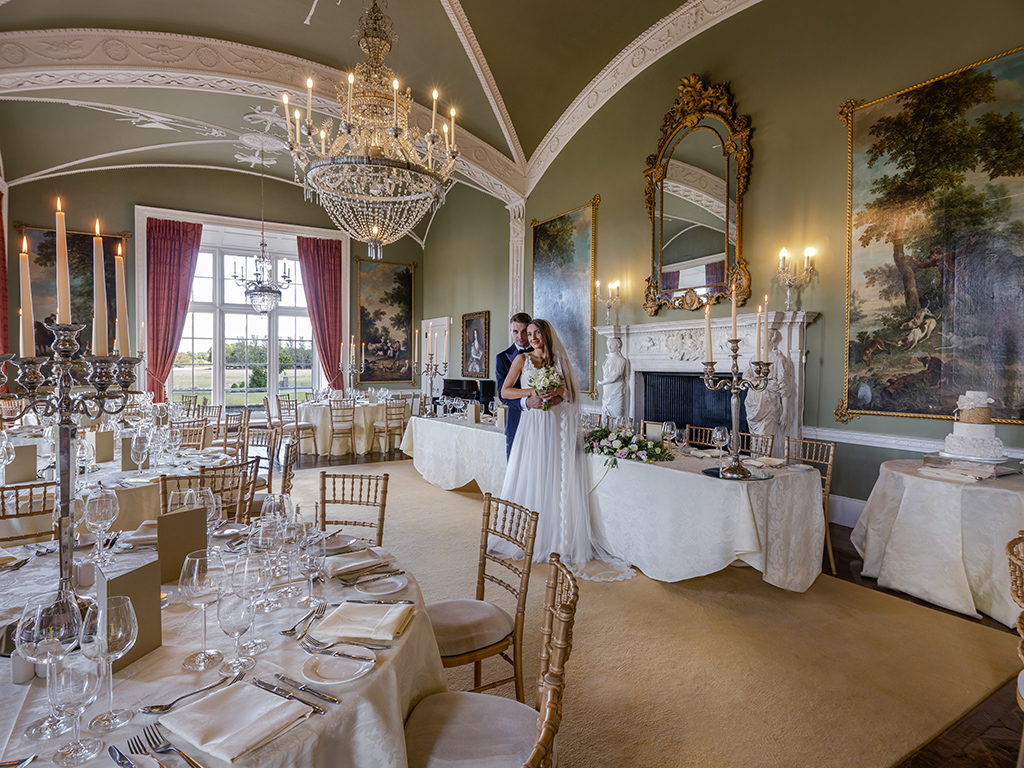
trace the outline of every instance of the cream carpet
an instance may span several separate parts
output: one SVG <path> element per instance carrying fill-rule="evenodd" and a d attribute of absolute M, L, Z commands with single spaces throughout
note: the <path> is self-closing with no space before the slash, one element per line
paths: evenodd
<path fill-rule="evenodd" d="M 765 584 L 752 568 L 731 568 L 710 576 L 669 585 L 638 576 L 623 583 L 582 582 L 559 741 L 563 768 L 686 766 L 882 767 L 894 765 L 935 736 L 1018 672 L 1015 636 L 823 575 L 806 594 L 794 594 Z M 427 600 L 474 596 L 483 497 L 476 489 L 448 492 L 425 483 L 408 461 L 339 468 L 333 471 L 391 475 L 384 543 L 416 577 Z M 526 629 L 527 691 L 537 670 L 537 640 L 544 576 L 536 565 Z M 318 497 L 319 469 L 298 471 L 293 497 L 309 511 Z M 452 689 L 467 687 L 470 667 L 449 671 Z"/>

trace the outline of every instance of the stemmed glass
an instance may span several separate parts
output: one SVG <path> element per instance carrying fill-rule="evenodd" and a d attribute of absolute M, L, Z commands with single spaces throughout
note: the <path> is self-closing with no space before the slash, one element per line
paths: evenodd
<path fill-rule="evenodd" d="M 168 512 L 183 508 L 194 508 L 198 506 L 195 489 L 187 488 L 170 491 L 168 502 Z"/>
<path fill-rule="evenodd" d="M 54 764 L 62 767 L 75 766 L 85 762 L 98 755 L 104 743 L 96 738 L 81 738 L 80 721 L 82 713 L 97 697 L 100 686 L 96 662 L 81 654 L 69 654 L 51 662 L 52 671 L 47 675 L 47 692 L 50 706 L 59 715 L 71 720 L 72 741 L 61 746 L 51 759 Z"/>
<path fill-rule="evenodd" d="M 219 650 L 207 650 L 207 609 L 210 604 L 217 602 L 224 573 L 223 563 L 218 555 L 207 550 L 198 550 L 186 556 L 179 581 L 180 594 L 186 603 L 192 607 L 200 607 L 203 613 L 201 641 L 202 650 L 185 658 L 182 668 L 193 671 L 201 671 L 219 664 L 223 659 L 223 655 Z"/>
<path fill-rule="evenodd" d="M 73 649 L 78 644 L 82 621 L 82 616 L 72 592 L 61 592 L 55 597 L 51 595 L 30 599 L 23 609 L 14 637 L 16 647 L 21 656 L 32 663 L 47 665 L 47 680 L 55 673 L 54 665 L 56 660 Z M 51 714 L 42 720 L 33 723 L 26 729 L 26 737 L 30 739 L 47 739 L 66 731 L 72 726 L 51 703 Z"/>
<path fill-rule="evenodd" d="M 676 424 L 672 421 L 665 421 L 662 425 L 662 440 L 664 447 L 670 442 L 675 442 L 676 438 Z"/>
<path fill-rule="evenodd" d="M 145 429 L 139 428 L 132 437 L 131 446 L 131 459 L 137 466 L 136 477 L 141 476 L 143 471 L 142 466 L 148 456 L 151 437 L 150 431 Z"/>
<path fill-rule="evenodd" d="M 261 575 L 261 594 L 255 603 L 256 609 L 262 613 L 269 613 L 282 607 L 281 601 L 268 593 L 274 573 L 274 563 L 281 552 L 282 540 L 280 534 L 281 522 L 273 517 L 262 517 L 253 521 L 248 534 L 248 548 L 251 556 L 261 556 L 267 558 L 267 568 Z"/>
<path fill-rule="evenodd" d="M 172 466 L 176 466 L 181 446 L 182 435 L 180 429 L 172 428 L 167 433 L 167 451 L 169 455 L 169 459 Z"/>
<path fill-rule="evenodd" d="M 83 654 L 97 663 L 103 665 L 102 672 L 107 682 L 107 710 L 91 720 L 89 727 L 95 731 L 107 732 L 127 724 L 132 718 L 133 712 L 124 709 L 113 710 L 113 680 L 112 663 L 126 654 L 135 643 L 138 635 L 138 621 L 130 598 L 126 596 L 109 596 L 105 605 L 99 602 L 91 604 L 85 615 L 81 633 L 80 646 Z"/>
<path fill-rule="evenodd" d="M 208 539 L 212 538 L 213 533 L 220 524 L 222 511 L 219 497 L 215 495 L 210 487 L 201 487 L 195 489 L 196 497 L 196 504 L 206 508 L 206 520 Z"/>
<path fill-rule="evenodd" d="M 6 430 L 0 432 L 0 466 L 6 466 L 14 461 L 15 455 L 14 447 Z"/>
<path fill-rule="evenodd" d="M 326 554 L 326 545 L 324 535 L 311 523 L 303 523 L 301 527 L 299 547 L 299 563 L 301 572 L 307 577 L 308 583 L 307 596 L 298 601 L 298 605 L 305 608 L 312 608 L 317 606 L 323 601 L 313 597 L 313 579 L 323 570 Z"/>
<path fill-rule="evenodd" d="M 718 448 L 719 458 L 721 460 L 723 456 L 723 448 L 729 441 L 729 430 L 723 426 L 718 426 L 713 429 L 711 439 L 713 444 Z"/>
<path fill-rule="evenodd" d="M 253 623 L 255 611 L 252 600 L 248 594 L 229 591 L 225 591 L 221 595 L 217 605 L 218 620 L 220 627 L 225 634 L 234 639 L 234 658 L 221 664 L 218 671 L 225 676 L 230 676 L 250 669 L 255 665 L 255 661 L 252 657 L 242 655 L 240 644 L 241 635 L 250 629 Z"/>
<path fill-rule="evenodd" d="M 260 600 L 266 593 L 270 585 L 271 575 L 271 562 L 269 556 L 262 552 L 251 551 L 240 553 L 232 572 L 232 587 L 235 592 L 249 597 L 254 609 L 252 637 L 240 647 L 245 654 L 251 656 L 265 651 L 270 646 L 265 639 L 256 637 L 255 614 L 260 608 Z"/>
<path fill-rule="evenodd" d="M 111 556 L 103 550 L 103 540 L 119 513 L 119 504 L 118 499 L 114 491 L 104 487 L 101 482 L 96 489 L 91 492 L 85 503 L 84 515 L 87 528 L 97 537 L 96 545 L 93 555 L 88 559 L 100 565 L 109 562 Z"/>
<path fill-rule="evenodd" d="M 305 531 L 303 524 L 293 519 L 283 524 L 280 528 L 281 543 L 285 560 L 285 580 L 286 586 L 277 591 L 282 597 L 291 597 L 301 594 L 301 588 L 292 583 L 292 563 L 304 539 Z"/>

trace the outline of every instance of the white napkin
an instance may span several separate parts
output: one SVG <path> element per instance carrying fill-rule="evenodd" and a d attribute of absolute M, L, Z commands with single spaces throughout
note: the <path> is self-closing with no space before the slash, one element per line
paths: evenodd
<path fill-rule="evenodd" d="M 414 606 L 407 604 L 366 604 L 351 602 L 345 602 L 324 618 L 315 628 L 311 634 L 318 639 L 326 641 L 336 641 L 344 638 L 355 639 L 391 641 L 401 633 L 413 616 Z"/>
<path fill-rule="evenodd" d="M 10 554 L 2 548 L 0 548 L 0 566 L 4 566 L 16 562 L 19 558 Z"/>
<path fill-rule="evenodd" d="M 992 475 L 992 469 L 975 469 L 944 467 L 922 466 L 918 471 L 922 474 L 935 477 L 965 482 L 976 482 Z"/>
<path fill-rule="evenodd" d="M 285 699 L 246 683 L 237 683 L 213 693 L 160 718 L 160 723 L 196 747 L 219 758 L 230 762 L 245 753 L 264 745 L 310 715 L 312 711 L 309 707 L 294 701 Z"/>
<path fill-rule="evenodd" d="M 711 458 L 711 454 L 700 450 L 693 449 L 689 451 L 689 455 L 696 458 Z"/>
<path fill-rule="evenodd" d="M 356 571 L 394 561 L 394 557 L 386 553 L 382 554 L 372 549 L 364 549 L 325 558 L 325 569 L 331 577 L 343 575 Z"/>
<path fill-rule="evenodd" d="M 144 545 L 157 544 L 157 535 L 158 525 L 156 520 L 145 521 L 133 532 L 127 535 L 123 540 L 126 543 L 131 544 Z"/>
<path fill-rule="evenodd" d="M 746 465 L 756 467 L 780 467 L 786 463 L 784 459 L 769 457 L 761 457 L 757 458 L 752 458 L 744 459 L 743 462 Z"/>
<path fill-rule="evenodd" d="M 151 476 L 153 477 L 145 476 L 140 477 L 138 476 L 131 476 L 123 479 L 122 482 L 135 485 L 152 484 L 157 484 L 160 480 L 159 476 Z"/>

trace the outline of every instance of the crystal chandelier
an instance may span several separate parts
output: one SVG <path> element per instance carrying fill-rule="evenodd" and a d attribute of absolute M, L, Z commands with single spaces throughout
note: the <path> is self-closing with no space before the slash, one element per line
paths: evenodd
<path fill-rule="evenodd" d="M 392 22 L 375 1 L 360 20 L 357 43 L 367 58 L 348 75 L 347 90 L 337 87 L 338 99 L 347 116 L 334 133 L 334 121 L 326 118 L 317 129 L 312 122 L 312 80 L 307 80 L 307 106 L 305 122 L 300 120 L 300 110 L 294 112 L 294 125 L 287 119 L 290 152 L 297 168 L 303 171 L 306 200 L 316 199 L 339 228 L 349 236 L 368 245 L 370 258 L 380 260 L 383 246 L 404 237 L 428 211 L 442 205 L 458 155 L 455 140 L 455 109 L 450 110 L 450 124 L 442 118 L 443 137 L 435 130 L 438 91 L 433 92 L 433 113 L 430 132 L 421 137 L 419 129 L 408 127 L 413 101 L 410 88 L 400 94 L 398 81 L 383 61 L 395 42 Z M 284 94 L 285 114 L 288 119 L 288 96 Z"/>
<path fill-rule="evenodd" d="M 264 207 L 264 176 L 263 153 L 261 149 L 260 153 L 261 175 L 261 235 L 259 253 L 255 255 L 254 279 L 246 279 L 244 264 L 242 275 L 237 274 L 237 263 L 232 277 L 239 286 L 244 287 L 246 301 L 263 316 L 277 307 L 282 297 L 282 291 L 290 286 L 292 280 L 285 263 L 282 269 L 281 281 L 275 282 L 272 278 L 273 263 L 268 253 L 265 238 Z"/>

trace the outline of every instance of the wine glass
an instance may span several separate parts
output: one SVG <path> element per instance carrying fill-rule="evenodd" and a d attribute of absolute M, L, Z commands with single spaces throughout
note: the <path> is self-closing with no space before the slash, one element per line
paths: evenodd
<path fill-rule="evenodd" d="M 177 466 L 177 460 L 180 454 L 182 434 L 180 429 L 172 428 L 167 432 L 167 450 L 170 457 L 170 461 L 173 466 Z"/>
<path fill-rule="evenodd" d="M 219 664 L 223 659 L 223 655 L 219 650 L 207 650 L 207 609 L 209 605 L 217 602 L 224 573 L 223 563 L 217 554 L 204 549 L 195 551 L 186 556 L 179 581 L 180 592 L 184 601 L 191 607 L 200 607 L 203 611 L 201 642 L 202 649 L 186 658 L 183 663 L 182 668 L 193 671 L 201 671 Z"/>
<path fill-rule="evenodd" d="M 29 662 L 46 664 L 48 680 L 53 672 L 53 661 L 73 649 L 78 643 L 82 621 L 82 617 L 73 593 L 67 591 L 29 599 L 23 610 L 15 632 L 14 641 L 20 655 Z M 51 714 L 42 720 L 33 723 L 26 729 L 26 737 L 30 739 L 47 739 L 64 732 L 73 725 L 51 706 Z"/>
<path fill-rule="evenodd" d="M 676 431 L 677 431 L 675 422 L 671 421 L 665 421 L 662 425 L 662 440 L 664 447 L 670 442 L 675 442 L 676 438 Z"/>
<path fill-rule="evenodd" d="M 80 719 L 83 712 L 97 697 L 100 686 L 97 665 L 93 660 L 82 654 L 69 654 L 50 663 L 52 668 L 47 677 L 47 692 L 50 705 L 54 712 L 70 720 L 72 740 L 59 748 L 51 759 L 54 764 L 63 767 L 79 765 L 98 755 L 104 743 L 96 738 L 80 738 Z"/>
<path fill-rule="evenodd" d="M 132 711 L 123 709 L 113 710 L 113 680 L 112 663 L 126 654 L 135 643 L 138 635 L 138 621 L 130 598 L 126 596 L 109 596 L 105 604 L 99 602 L 91 604 L 86 613 L 81 631 L 80 648 L 85 656 L 102 665 L 102 672 L 107 682 L 107 710 L 90 721 L 89 726 L 94 731 L 108 732 L 127 724 L 132 718 Z"/>
<path fill-rule="evenodd" d="M 131 459 L 137 466 L 136 476 L 141 476 L 143 471 L 142 466 L 146 459 L 149 452 L 151 434 L 148 430 L 139 428 L 132 437 L 131 446 Z"/>
<path fill-rule="evenodd" d="M 14 461 L 15 455 L 14 447 L 6 430 L 0 432 L 0 466 L 6 466 Z"/>
<path fill-rule="evenodd" d="M 303 524 L 293 519 L 283 524 L 279 529 L 285 563 L 285 582 L 286 586 L 277 591 L 283 597 L 292 597 L 301 593 L 301 588 L 291 582 L 292 562 L 305 536 Z"/>
<path fill-rule="evenodd" d="M 262 593 L 256 601 L 256 609 L 262 613 L 269 613 L 282 607 L 282 603 L 277 597 L 270 594 L 269 590 L 275 571 L 274 564 L 281 552 L 280 522 L 273 517 L 262 517 L 253 521 L 248 533 L 248 549 L 251 554 L 265 556 L 268 561 L 267 572 L 263 574 Z"/>
<path fill-rule="evenodd" d="M 314 608 L 322 602 L 319 598 L 313 598 L 313 579 L 323 570 L 326 554 L 326 547 L 325 538 L 313 523 L 303 523 L 301 527 L 299 547 L 299 563 L 301 572 L 307 577 L 308 583 L 307 596 L 299 601 L 298 605 L 305 608 Z"/>
<path fill-rule="evenodd" d="M 241 594 L 231 591 L 225 591 L 221 595 L 217 605 L 218 622 L 222 631 L 234 640 L 234 658 L 226 661 L 220 665 L 218 672 L 225 676 L 231 676 L 250 669 L 255 665 L 255 660 L 248 656 L 242 655 L 240 640 L 242 634 L 249 630 L 253 623 L 255 611 L 252 601 L 248 594 Z"/>
<path fill-rule="evenodd" d="M 110 558 L 103 548 L 103 540 L 119 513 L 119 504 L 118 499 L 114 491 L 104 487 L 101 482 L 96 489 L 91 492 L 86 501 L 84 512 L 86 526 L 97 538 L 94 554 L 89 559 L 100 565 L 109 562 Z"/>
<path fill-rule="evenodd" d="M 267 641 L 256 636 L 255 613 L 260 610 L 259 602 L 270 586 L 272 568 L 270 557 L 262 552 L 249 551 L 240 553 L 232 571 L 231 587 L 236 593 L 248 596 L 253 606 L 254 612 L 252 635 L 248 641 L 242 644 L 241 649 L 247 655 L 251 656 L 266 651 L 269 646 Z"/>
<path fill-rule="evenodd" d="M 195 489 L 196 499 L 196 504 L 206 508 L 206 519 L 208 540 L 221 522 L 221 511 L 220 498 L 214 494 L 210 487 L 206 486 Z"/>
<path fill-rule="evenodd" d="M 676 429 L 676 441 L 680 446 L 684 448 L 688 448 L 688 431 L 686 427 L 681 427 Z"/>
<path fill-rule="evenodd" d="M 713 444 L 718 448 L 719 454 L 719 458 L 721 459 L 723 455 L 723 448 L 729 441 L 729 430 L 723 426 L 718 426 L 713 429 L 711 439 Z"/>
<path fill-rule="evenodd" d="M 190 488 L 171 490 L 168 499 L 168 512 L 183 508 L 191 509 L 198 506 L 195 489 Z"/>

